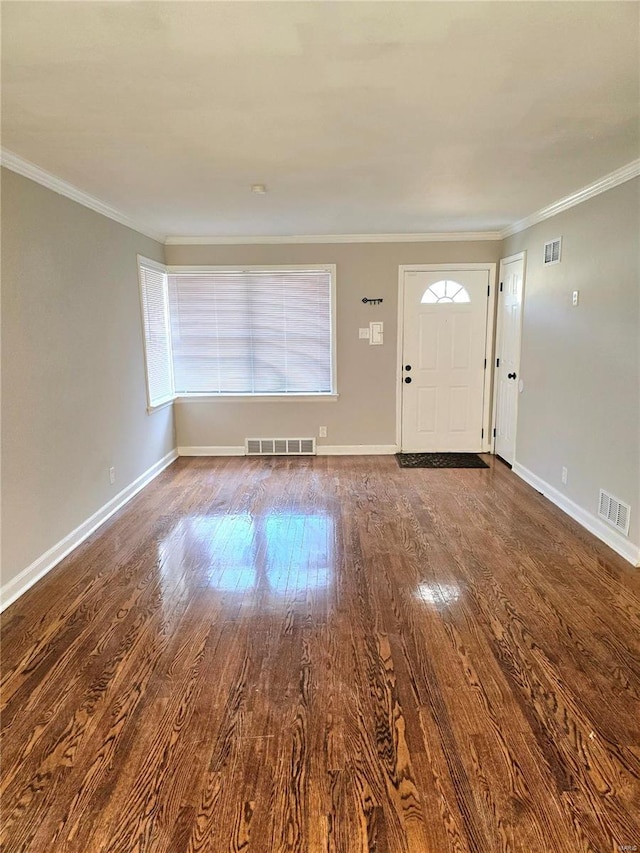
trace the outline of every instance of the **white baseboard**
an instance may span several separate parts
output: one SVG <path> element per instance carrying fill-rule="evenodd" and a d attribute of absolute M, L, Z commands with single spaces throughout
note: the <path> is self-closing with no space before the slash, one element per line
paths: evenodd
<path fill-rule="evenodd" d="M 512 471 L 530 485 L 599 539 L 636 567 L 640 566 L 640 547 L 612 528 L 599 518 L 583 508 L 518 462 L 514 462 Z"/>
<path fill-rule="evenodd" d="M 391 455 L 397 453 L 397 445 L 316 445 L 316 452 L 318 456 L 341 455 Z M 178 455 L 183 456 L 245 456 L 245 450 L 244 446 L 200 446 L 178 447 Z"/>
<path fill-rule="evenodd" d="M 0 589 L 0 612 L 16 601 L 19 597 L 44 576 L 65 557 L 78 546 L 109 518 L 130 500 L 178 457 L 178 453 L 175 449 L 152 466 L 74 530 L 43 554 Z"/>
<path fill-rule="evenodd" d="M 397 444 L 391 445 L 316 445 L 316 452 L 318 456 L 347 455 L 392 455 L 398 452 Z"/>
<path fill-rule="evenodd" d="M 245 456 L 245 445 L 241 446 L 178 446 L 177 451 L 179 456 Z"/>

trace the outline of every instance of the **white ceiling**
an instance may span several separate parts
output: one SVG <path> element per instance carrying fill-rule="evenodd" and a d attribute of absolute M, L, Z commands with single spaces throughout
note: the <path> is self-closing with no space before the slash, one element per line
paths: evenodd
<path fill-rule="evenodd" d="M 163 234 L 200 236 L 359 234 L 499 230 L 639 157 L 639 3 L 635 2 L 162 2 L 32 2 L 2 2 L 2 146 Z M 267 195 L 251 194 L 252 183 L 267 184 Z"/>

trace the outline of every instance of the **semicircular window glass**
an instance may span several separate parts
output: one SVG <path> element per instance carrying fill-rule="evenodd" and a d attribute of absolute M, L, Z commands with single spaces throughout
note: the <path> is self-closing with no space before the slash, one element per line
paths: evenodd
<path fill-rule="evenodd" d="M 453 280 L 440 280 L 431 285 L 425 292 L 421 300 L 422 303 L 469 303 L 471 300 L 468 292 L 464 286 Z"/>

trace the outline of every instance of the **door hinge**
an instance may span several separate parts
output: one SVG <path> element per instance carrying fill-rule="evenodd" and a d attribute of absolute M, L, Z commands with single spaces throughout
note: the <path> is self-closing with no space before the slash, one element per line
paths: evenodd
<path fill-rule="evenodd" d="M 487 360 L 485 357 L 484 362 L 484 369 L 486 369 L 487 365 Z"/>
<path fill-rule="evenodd" d="M 490 293 L 490 285 L 488 285 L 487 290 L 487 294 L 489 297 Z"/>
<path fill-rule="evenodd" d="M 500 358 L 498 357 L 496 360 L 496 367 L 499 367 L 500 362 Z"/>
<path fill-rule="evenodd" d="M 500 292 L 504 291 L 503 290 L 503 282 L 500 282 Z"/>
<path fill-rule="evenodd" d="M 496 435 L 496 428 L 493 428 L 493 436 L 495 439 Z"/>
<path fill-rule="evenodd" d="M 484 436 L 484 428 L 482 428 L 481 433 L 481 438 L 485 437 Z"/>

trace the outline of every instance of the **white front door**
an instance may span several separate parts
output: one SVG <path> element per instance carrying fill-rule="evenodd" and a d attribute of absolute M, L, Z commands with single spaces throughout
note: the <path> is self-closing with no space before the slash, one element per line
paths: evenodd
<path fill-rule="evenodd" d="M 438 270 L 405 270 L 404 277 L 402 359 L 401 448 L 403 452 L 481 452 L 482 437 L 489 270 L 447 269 Z"/>
<path fill-rule="evenodd" d="M 495 453 L 512 466 L 514 460 L 517 414 L 521 328 L 521 320 L 524 274 L 524 254 L 502 260 L 500 270 L 500 287 L 498 295 L 498 310 L 495 383 L 496 390 Z"/>

